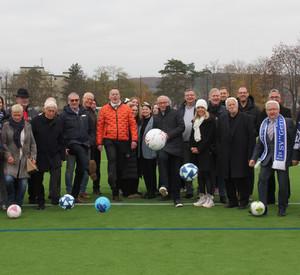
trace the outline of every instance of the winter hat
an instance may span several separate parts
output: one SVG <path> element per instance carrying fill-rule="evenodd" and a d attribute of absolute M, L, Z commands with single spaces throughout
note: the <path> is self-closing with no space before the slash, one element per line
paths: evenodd
<path fill-rule="evenodd" d="M 208 106 L 206 101 L 203 99 L 199 99 L 198 101 L 197 99 L 196 105 L 196 109 L 198 107 L 202 107 L 206 109 L 207 111 Z"/>

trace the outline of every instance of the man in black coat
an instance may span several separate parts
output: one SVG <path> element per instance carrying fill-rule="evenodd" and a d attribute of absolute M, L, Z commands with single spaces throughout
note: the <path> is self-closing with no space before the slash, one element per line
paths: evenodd
<path fill-rule="evenodd" d="M 159 107 L 159 113 L 153 116 L 154 123 L 153 124 L 153 128 L 157 128 L 162 130 L 166 133 L 167 137 L 167 142 L 163 149 L 160 150 L 158 154 L 158 159 L 159 177 L 160 187 L 159 191 L 163 196 L 167 196 L 169 191 L 172 191 L 173 194 L 174 204 L 177 207 L 182 207 L 183 205 L 180 200 L 180 192 L 181 182 L 179 174 L 179 170 L 181 165 L 181 161 L 183 150 L 182 134 L 185 128 L 184 122 L 182 116 L 178 110 L 173 109 L 170 107 L 171 101 L 167 96 L 158 96 L 157 103 Z M 170 181 L 172 190 L 168 190 L 169 184 L 169 174 L 170 176 Z"/>
<path fill-rule="evenodd" d="M 238 90 L 237 94 L 237 98 L 239 105 L 239 111 L 245 113 L 251 117 L 253 125 L 252 125 L 255 136 L 257 136 L 259 131 L 257 130 L 259 122 L 259 119 L 261 111 L 260 110 L 255 103 L 254 99 L 249 93 L 246 87 L 240 87 Z M 255 176 L 254 170 L 252 167 L 251 171 L 250 180 L 250 185 L 249 200 L 252 201 L 252 196 L 254 184 Z"/>
<path fill-rule="evenodd" d="M 47 100 L 44 104 L 43 113 L 33 119 L 31 123 L 32 127 L 32 131 L 37 145 L 37 164 L 39 171 L 32 175 L 32 180 L 35 193 L 37 195 L 38 205 L 37 210 L 43 210 L 44 208 L 45 202 L 43 180 L 44 172 L 50 172 L 50 184 L 49 189 L 51 189 L 52 197 L 52 204 L 56 205 L 59 204 L 61 180 L 61 169 L 62 163 L 65 157 L 65 149 L 63 140 L 61 123 L 56 116 L 56 111 L 57 107 L 56 103 L 51 100 Z"/>
<path fill-rule="evenodd" d="M 269 94 L 269 100 L 273 100 L 278 102 L 280 107 L 280 113 L 283 117 L 288 118 L 292 118 L 291 109 L 284 107 L 281 103 L 282 99 L 281 98 L 280 92 L 276 89 L 272 89 Z M 268 204 L 275 204 L 275 195 L 276 187 L 274 174 L 269 178 L 268 187 L 268 198 L 267 200 Z M 259 123 L 257 131 L 259 132 L 259 128 L 264 119 L 267 117 L 266 109 L 265 109 L 260 113 Z M 290 182 L 289 184 L 289 194 L 290 192 Z"/>
<path fill-rule="evenodd" d="M 222 104 L 220 91 L 216 88 L 212 88 L 210 91 L 209 96 L 209 103 L 207 111 L 211 114 L 210 115 L 215 119 L 216 125 L 217 128 L 218 126 L 218 118 L 228 112 L 225 106 L 225 102 L 224 104 Z M 215 170 L 211 170 L 211 177 L 213 186 L 211 195 L 215 196 L 215 190 L 219 192 L 220 202 L 224 204 L 228 203 L 227 202 L 226 195 L 225 180 L 220 176 L 216 176 L 216 170 L 214 169 Z M 216 153 L 215 152 L 214 147 L 213 145 L 212 152 Z M 214 158 L 216 158 L 216 156 L 214 153 Z"/>
<path fill-rule="evenodd" d="M 89 169 L 88 149 L 95 144 L 95 133 L 94 124 L 88 112 L 80 103 L 79 95 L 76 93 L 70 93 L 68 97 L 68 105 L 65 106 L 62 112 L 59 117 L 62 123 L 64 140 L 67 147 L 66 152 L 68 154 L 75 155 L 77 166 L 76 166 L 74 183 L 72 190 L 72 195 L 75 199 L 76 203 L 85 203 L 81 200 L 78 197 L 83 176 L 84 172 Z M 91 176 L 96 175 L 93 170 L 93 172 L 91 172 Z M 96 178 L 92 178 L 93 180 Z"/>
<path fill-rule="evenodd" d="M 292 161 L 293 149 L 295 138 L 295 126 L 291 118 L 285 118 L 279 114 L 280 108 L 279 103 L 275 101 L 268 101 L 266 104 L 266 112 L 268 116 L 261 124 L 259 138 L 257 141 L 253 154 L 249 163 L 249 166 L 254 167 L 256 161 L 260 156 L 261 169 L 259 175 L 258 188 L 259 196 L 259 200 L 263 202 L 267 208 L 268 183 L 269 178 L 276 170 L 279 187 L 278 204 L 278 216 L 285 216 L 288 203 L 288 191 L 289 167 L 292 166 Z"/>
<path fill-rule="evenodd" d="M 226 107 L 229 113 L 224 115 L 219 118 L 218 122 L 216 143 L 217 155 L 217 173 L 225 179 L 226 190 L 229 203 L 226 207 L 229 208 L 238 207 L 240 209 L 245 209 L 248 203 L 249 195 L 249 177 L 251 173 L 251 170 L 248 164 L 252 154 L 255 143 L 255 138 L 252 125 L 251 118 L 247 115 L 239 111 L 238 107 L 238 103 L 236 99 L 230 96 L 226 101 Z M 237 189 L 240 193 L 240 199 L 239 204 L 237 197 Z"/>

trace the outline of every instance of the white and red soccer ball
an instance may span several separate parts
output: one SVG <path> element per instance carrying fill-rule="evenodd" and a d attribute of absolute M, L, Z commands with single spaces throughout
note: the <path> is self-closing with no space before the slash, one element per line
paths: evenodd
<path fill-rule="evenodd" d="M 7 210 L 7 216 L 12 219 L 16 219 L 20 217 L 22 213 L 21 207 L 15 204 L 11 205 L 10 205 Z"/>
<path fill-rule="evenodd" d="M 147 146 L 151 149 L 155 151 L 161 150 L 165 145 L 167 141 L 167 137 L 165 132 L 159 129 L 155 128 L 153 129 L 152 129 L 148 132 L 147 133 L 145 137 L 145 142 Z"/>

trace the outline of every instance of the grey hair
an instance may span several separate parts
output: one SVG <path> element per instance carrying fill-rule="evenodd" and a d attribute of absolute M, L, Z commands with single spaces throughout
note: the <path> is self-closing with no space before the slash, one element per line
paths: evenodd
<path fill-rule="evenodd" d="M 195 96 L 196 95 L 195 91 L 192 89 L 188 89 L 185 91 L 185 96 L 187 93 L 188 92 L 192 92 L 190 91 L 194 92 Z"/>
<path fill-rule="evenodd" d="M 23 113 L 23 108 L 21 104 L 16 104 L 12 106 L 11 111 L 13 113 Z"/>
<path fill-rule="evenodd" d="M 77 93 L 73 92 L 71 92 L 68 96 L 69 101 L 70 99 L 70 97 L 73 96 L 77 96 L 79 99 L 79 95 Z"/>
<path fill-rule="evenodd" d="M 272 92 L 276 92 L 279 96 L 280 97 L 281 97 L 280 92 L 276 89 L 271 89 L 269 93 L 269 98 L 270 96 L 270 95 Z"/>
<path fill-rule="evenodd" d="M 162 95 L 158 97 L 156 102 L 158 102 L 159 99 L 163 97 L 167 99 L 166 100 L 170 103 L 171 106 L 171 101 L 169 97 L 164 95 Z"/>
<path fill-rule="evenodd" d="M 90 92 L 86 92 L 83 96 L 84 99 L 87 95 L 90 95 L 88 94 L 92 95 L 94 98 L 94 94 Z"/>
<path fill-rule="evenodd" d="M 234 100 L 237 105 L 238 105 L 238 103 L 237 99 L 233 97 L 230 97 L 226 99 L 225 104 L 227 108 L 227 105 L 228 103 L 227 104 L 228 100 Z"/>
<path fill-rule="evenodd" d="M 49 99 L 47 99 L 44 104 L 44 107 L 45 109 L 49 107 L 55 107 L 57 110 L 57 105 L 53 100 Z"/>
<path fill-rule="evenodd" d="M 265 107 L 267 110 L 267 106 L 270 104 L 276 104 L 278 109 L 280 109 L 280 106 L 278 102 L 274 100 L 270 100 L 266 102 Z"/>
<path fill-rule="evenodd" d="M 212 88 L 209 93 L 209 95 L 210 97 L 213 92 L 218 92 L 220 95 L 220 93 L 219 89 L 215 88 Z"/>

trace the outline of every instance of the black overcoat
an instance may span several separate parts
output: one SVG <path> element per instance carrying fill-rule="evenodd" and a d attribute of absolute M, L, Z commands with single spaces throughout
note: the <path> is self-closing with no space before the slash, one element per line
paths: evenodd
<path fill-rule="evenodd" d="M 44 113 L 33 119 L 31 123 L 33 135 L 35 139 L 37 147 L 37 164 L 39 171 L 44 172 L 49 171 L 49 164 L 54 168 L 61 167 L 61 161 L 65 159 L 65 148 L 64 141 L 62 133 L 62 125 L 59 119 L 56 117 L 52 120 L 47 119 Z"/>
<path fill-rule="evenodd" d="M 245 177 L 250 176 L 251 170 L 249 166 L 248 162 L 251 158 L 255 144 L 255 138 L 252 123 L 251 117 L 246 114 L 239 111 L 236 116 L 232 129 L 230 129 L 230 117 L 229 113 L 224 115 L 219 118 L 217 130 L 216 141 L 216 145 L 217 161 L 216 165 L 217 169 L 217 174 L 225 179 L 232 178 L 241 178 Z"/>
<path fill-rule="evenodd" d="M 216 134 L 216 123 L 214 117 L 210 116 L 208 119 L 204 120 L 200 126 L 201 140 L 197 142 L 195 141 L 194 136 L 194 128 L 192 128 L 192 130 L 190 140 L 190 147 L 197 147 L 199 154 L 192 154 L 192 162 L 197 166 L 200 171 L 208 171 L 214 169 L 214 159 L 210 150 L 214 147 Z"/>

